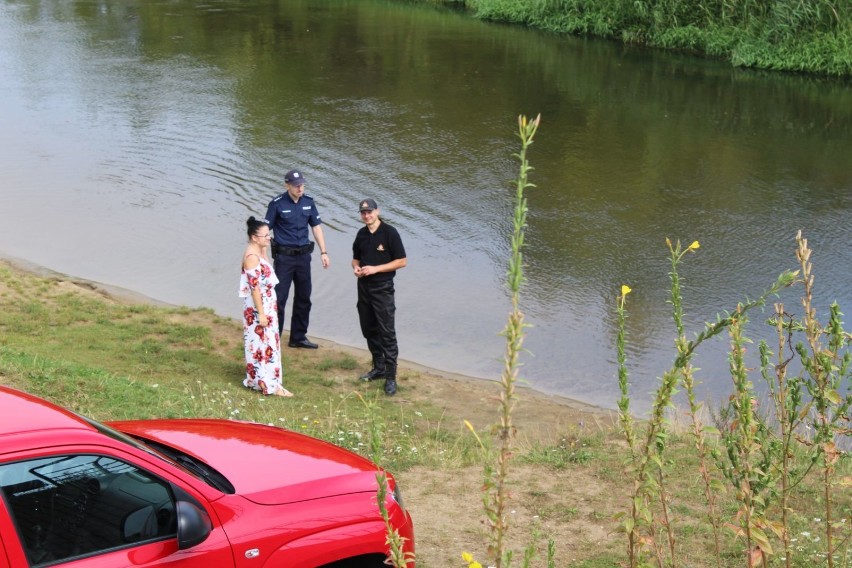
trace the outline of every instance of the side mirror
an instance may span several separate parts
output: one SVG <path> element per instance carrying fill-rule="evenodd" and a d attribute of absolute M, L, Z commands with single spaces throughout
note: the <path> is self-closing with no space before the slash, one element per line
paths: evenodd
<path fill-rule="evenodd" d="M 181 500 L 176 502 L 178 549 L 183 550 L 196 546 L 205 540 L 212 531 L 212 524 L 210 518 L 206 512 L 190 502 Z"/>

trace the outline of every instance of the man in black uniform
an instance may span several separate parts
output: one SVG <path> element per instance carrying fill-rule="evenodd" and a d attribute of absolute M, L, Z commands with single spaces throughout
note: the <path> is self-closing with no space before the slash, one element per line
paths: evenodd
<path fill-rule="evenodd" d="M 365 381 L 385 378 L 384 392 L 388 395 L 394 395 L 397 390 L 396 379 L 398 348 L 395 327 L 394 277 L 397 270 L 407 266 L 407 258 L 401 238 L 397 230 L 380 219 L 378 206 L 373 199 L 363 199 L 359 205 L 361 219 L 366 225 L 357 232 L 353 246 L 352 268 L 357 279 L 358 298 L 357 307 L 361 329 L 373 358 L 373 368 L 359 378 Z"/>
<path fill-rule="evenodd" d="M 309 240 L 308 231 L 309 225 L 319 248 L 323 268 L 327 269 L 330 263 L 326 249 L 320 216 L 312 198 L 304 194 L 305 180 L 300 171 L 292 170 L 285 175 L 286 192 L 277 196 L 269 204 L 265 219 L 273 231 L 272 251 L 275 273 L 280 282 L 276 286 L 279 334 L 283 331 L 284 313 L 291 282 L 294 286 L 294 295 L 288 347 L 316 349 L 318 345 L 308 340 L 307 335 L 311 305 L 312 284 L 310 262 L 315 243 Z"/>

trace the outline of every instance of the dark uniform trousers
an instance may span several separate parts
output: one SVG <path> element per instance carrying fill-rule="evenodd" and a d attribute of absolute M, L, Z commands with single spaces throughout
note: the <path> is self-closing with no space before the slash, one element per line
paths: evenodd
<path fill-rule="evenodd" d="M 369 351 L 375 356 L 381 356 L 385 361 L 386 365 L 396 368 L 398 355 L 398 347 L 395 329 L 395 316 L 394 283 L 393 279 L 372 283 L 368 277 L 358 280 L 358 298 L 357 307 L 362 333 L 367 341 Z"/>
<path fill-rule="evenodd" d="M 278 254 L 274 255 L 274 269 L 279 282 L 276 288 L 279 333 L 283 334 L 283 327 L 285 308 L 288 297 L 291 281 L 294 286 L 294 293 L 290 329 L 290 341 L 297 342 L 305 340 L 310 318 L 312 285 L 311 276 L 311 254 L 306 253 L 295 255 L 288 255 Z"/>

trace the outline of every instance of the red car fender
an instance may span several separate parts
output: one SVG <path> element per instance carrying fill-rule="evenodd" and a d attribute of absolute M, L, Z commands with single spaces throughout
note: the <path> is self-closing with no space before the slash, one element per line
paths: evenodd
<path fill-rule="evenodd" d="M 372 550 L 365 549 L 365 543 L 374 542 L 383 542 L 385 527 L 383 521 L 371 521 L 354 525 L 350 525 L 316 533 L 289 543 L 273 553 L 264 564 L 264 568 L 311 568 L 347 558 L 368 554 L 387 554 L 386 549 Z"/>
<path fill-rule="evenodd" d="M 225 520 L 225 528 L 234 551 L 234 558 L 239 568 L 296 568 L 300 567 L 311 568 L 341 559 L 369 555 L 377 555 L 377 565 L 387 554 L 385 525 L 375 504 L 376 495 L 372 493 L 358 493 L 296 503 L 286 506 L 268 507 L 268 512 L 259 514 L 257 507 L 245 515 L 242 510 L 243 498 L 232 495 L 212 504 L 221 519 Z M 406 540 L 406 550 L 414 552 L 413 524 L 408 513 L 389 498 L 386 503 L 392 524 Z M 331 524 L 327 521 L 331 515 L 337 515 L 338 522 Z M 374 510 L 365 509 L 365 503 L 373 503 Z"/>
<path fill-rule="evenodd" d="M 386 539 L 386 528 L 383 520 L 377 519 L 354 524 L 342 526 L 311 534 L 291 542 L 272 553 L 264 564 L 264 568 L 310 568 L 353 557 L 374 554 L 386 557 L 388 553 L 388 546 L 375 547 L 375 543 L 384 543 Z M 405 539 L 403 546 L 405 552 L 414 555 L 414 543 L 411 519 L 398 507 L 391 511 L 391 517 L 399 517 L 392 524 L 401 528 L 400 535 Z M 407 568 L 415 568 L 415 564 L 412 560 Z"/>

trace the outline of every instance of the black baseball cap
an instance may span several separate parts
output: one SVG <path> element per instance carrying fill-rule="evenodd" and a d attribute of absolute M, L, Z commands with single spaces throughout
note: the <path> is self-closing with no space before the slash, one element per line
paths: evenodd
<path fill-rule="evenodd" d="M 369 211 L 374 210 L 378 208 L 376 201 L 370 198 L 368 198 L 361 201 L 359 208 L 359 212 L 364 211 Z"/>
<path fill-rule="evenodd" d="M 295 170 L 291 170 L 285 174 L 285 183 L 297 186 L 302 185 L 306 183 L 304 176 L 299 171 Z"/>

